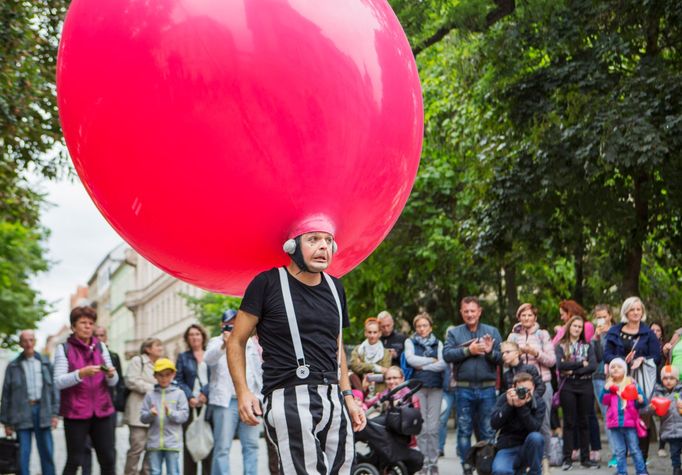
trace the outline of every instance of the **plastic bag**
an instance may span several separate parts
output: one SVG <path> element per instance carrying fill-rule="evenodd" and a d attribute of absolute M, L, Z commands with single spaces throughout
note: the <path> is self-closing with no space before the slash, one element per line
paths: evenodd
<path fill-rule="evenodd" d="M 563 461 L 563 438 L 556 436 L 552 436 L 550 440 L 549 455 L 549 464 L 552 466 L 561 466 Z"/>
<path fill-rule="evenodd" d="M 205 404 L 197 415 L 196 407 L 193 411 L 193 420 L 187 428 L 186 433 L 185 441 L 187 449 L 195 462 L 199 462 L 207 457 L 210 453 L 214 444 L 212 429 L 210 425 L 205 418 L 206 405 Z"/>

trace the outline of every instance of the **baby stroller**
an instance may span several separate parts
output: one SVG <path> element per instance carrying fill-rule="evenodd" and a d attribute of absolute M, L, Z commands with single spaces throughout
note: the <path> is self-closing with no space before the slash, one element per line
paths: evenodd
<path fill-rule="evenodd" d="M 417 450 L 409 447 L 411 437 L 420 432 L 423 421 L 419 409 L 412 406 L 412 396 L 423 386 L 420 381 L 408 380 L 395 388 L 373 404 L 369 409 L 377 404 L 388 403 L 388 409 L 375 418 L 368 419 L 366 427 L 355 435 L 356 461 L 351 471 L 352 475 L 412 475 L 421 469 L 423 464 L 423 455 Z M 406 387 L 410 389 L 397 400 L 392 398 Z"/>

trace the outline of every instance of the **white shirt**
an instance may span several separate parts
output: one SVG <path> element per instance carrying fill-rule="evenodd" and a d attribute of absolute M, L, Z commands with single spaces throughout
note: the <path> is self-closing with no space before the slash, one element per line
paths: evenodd
<path fill-rule="evenodd" d="M 234 386 L 228 369 L 225 348 L 223 348 L 223 337 L 219 336 L 210 339 L 203 359 L 210 368 L 209 395 L 209 404 L 228 408 L 232 398 L 236 397 Z M 248 389 L 261 399 L 262 381 L 262 360 L 259 345 L 253 336 L 247 340 L 246 349 L 246 380 Z"/>

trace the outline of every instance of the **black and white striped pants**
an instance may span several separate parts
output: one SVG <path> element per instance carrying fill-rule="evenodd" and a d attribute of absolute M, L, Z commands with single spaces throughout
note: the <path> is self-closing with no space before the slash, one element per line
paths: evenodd
<path fill-rule="evenodd" d="M 333 474 L 349 474 L 354 456 L 354 437 L 351 423 L 344 402 L 337 385 L 308 385 L 304 384 L 275 390 L 264 399 L 264 419 L 267 436 L 272 440 L 278 451 L 280 472 L 282 475 Z"/>

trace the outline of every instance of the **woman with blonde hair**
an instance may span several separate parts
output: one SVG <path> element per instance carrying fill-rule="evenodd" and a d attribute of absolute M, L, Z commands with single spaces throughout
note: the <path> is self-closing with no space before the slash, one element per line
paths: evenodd
<path fill-rule="evenodd" d="M 351 383 L 354 388 L 364 391 L 366 387 L 371 388 L 371 395 L 378 393 L 386 388 L 383 377 L 385 372 L 391 365 L 392 356 L 390 350 L 385 349 L 380 339 L 381 334 L 378 319 L 371 317 L 365 320 L 364 327 L 365 340 L 354 348 L 352 352 L 349 365 L 352 372 Z"/>
<path fill-rule="evenodd" d="M 407 362 L 414 370 L 412 378 L 422 382 L 422 387 L 416 394 L 419 399 L 421 411 L 424 421 L 421 432 L 416 439 L 420 450 L 424 456 L 424 470 L 432 475 L 438 475 L 438 452 L 440 412 L 443 392 L 443 376 L 446 368 L 446 364 L 443 359 L 443 343 L 434 336 L 432 329 L 433 322 L 431 317 L 426 311 L 414 316 L 413 323 L 415 334 L 405 341 L 405 358 Z"/>
<path fill-rule="evenodd" d="M 127 453 L 124 471 L 124 475 L 135 475 L 139 473 L 146 475 L 150 474 L 150 465 L 146 452 L 143 460 L 142 469 L 138 470 L 139 459 L 144 451 L 147 440 L 148 425 L 140 422 L 140 413 L 145 395 L 153 390 L 156 383 L 153 366 L 155 361 L 163 355 L 164 349 L 161 340 L 157 338 L 146 338 L 140 346 L 140 353 L 131 359 L 126 371 L 124 380 L 126 387 L 130 392 L 127 398 L 122 422 L 129 426 L 129 448 Z"/>

